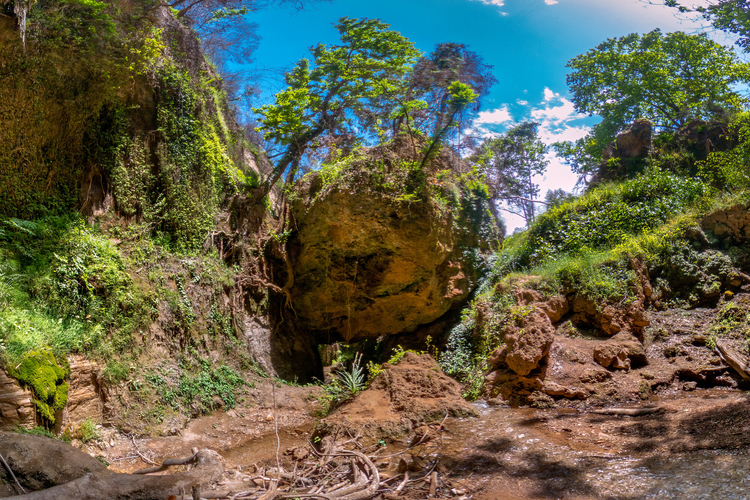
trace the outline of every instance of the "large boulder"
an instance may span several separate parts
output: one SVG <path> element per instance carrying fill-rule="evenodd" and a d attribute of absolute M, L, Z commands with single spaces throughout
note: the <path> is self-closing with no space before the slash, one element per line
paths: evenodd
<path fill-rule="evenodd" d="M 290 293 L 298 327 L 328 343 L 339 339 L 350 342 L 412 331 L 436 320 L 464 301 L 476 286 L 481 263 L 477 252 L 498 236 L 486 199 L 458 181 L 451 170 L 459 160 L 444 153 L 423 169 L 419 169 L 419 158 L 409 156 L 413 150 L 408 141 L 401 140 L 382 147 L 366 149 L 342 166 L 309 175 L 298 185 L 291 214 L 293 231 L 287 243 L 294 283 Z"/>

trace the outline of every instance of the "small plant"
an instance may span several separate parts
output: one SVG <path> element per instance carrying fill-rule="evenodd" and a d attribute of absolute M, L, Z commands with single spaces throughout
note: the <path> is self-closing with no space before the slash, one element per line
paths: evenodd
<path fill-rule="evenodd" d="M 348 393 L 353 396 L 365 389 L 367 380 L 365 368 L 360 366 L 362 354 L 358 352 L 355 356 L 351 371 L 347 371 L 341 370 L 336 372 L 339 378 L 339 382 Z"/>
<path fill-rule="evenodd" d="M 101 436 L 99 431 L 94 420 L 90 418 L 88 418 L 80 425 L 79 432 L 80 439 L 82 443 L 86 443 L 100 438 Z"/>

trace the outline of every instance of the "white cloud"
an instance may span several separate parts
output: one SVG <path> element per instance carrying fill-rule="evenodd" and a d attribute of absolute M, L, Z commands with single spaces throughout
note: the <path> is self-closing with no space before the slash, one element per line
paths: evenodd
<path fill-rule="evenodd" d="M 477 0 L 485 5 L 489 5 L 494 6 L 500 8 L 504 7 L 505 3 L 505 0 Z M 508 13 L 501 10 L 500 9 L 499 13 L 504 16 L 508 16 Z"/>
<path fill-rule="evenodd" d="M 553 5 L 558 3 L 558 1 L 556 0 L 545 0 L 545 4 L 548 5 Z"/>
<path fill-rule="evenodd" d="M 539 136 L 546 145 L 559 141 L 573 141 L 583 137 L 589 132 L 590 128 L 584 125 L 573 125 L 569 123 L 586 117 L 576 111 L 574 104 L 569 100 L 547 88 L 543 92 L 543 101 L 539 104 L 543 107 L 532 109 L 530 113 L 531 119 L 539 123 Z"/>
<path fill-rule="evenodd" d="M 473 121 L 471 129 L 468 133 L 485 138 L 497 135 L 497 129 L 505 128 L 514 121 L 507 104 L 505 104 L 500 107 L 493 110 L 485 111 L 480 111 L 477 117 Z"/>
<path fill-rule="evenodd" d="M 517 100 L 516 103 L 521 106 L 528 106 L 529 104 L 529 102 L 525 100 Z"/>
<path fill-rule="evenodd" d="M 514 121 L 506 104 L 499 108 L 488 111 L 481 111 L 474 122 L 475 127 L 489 124 L 503 124 Z"/>

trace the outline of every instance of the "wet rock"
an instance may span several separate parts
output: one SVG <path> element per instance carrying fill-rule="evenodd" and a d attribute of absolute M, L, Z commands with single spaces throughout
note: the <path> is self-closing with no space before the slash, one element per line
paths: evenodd
<path fill-rule="evenodd" d="M 597 346 L 594 350 L 594 359 L 601 365 L 606 368 L 629 370 L 631 366 L 636 367 L 643 366 L 649 363 L 642 345 L 636 340 L 631 341 L 610 342 Z"/>
<path fill-rule="evenodd" d="M 529 395 L 528 399 L 531 405 L 537 408 L 544 409 L 553 408 L 557 406 L 553 398 L 543 392 L 536 391 Z"/>
<path fill-rule="evenodd" d="M 628 356 L 627 348 L 619 345 L 610 345 L 598 346 L 594 351 L 594 359 L 601 365 L 606 368 L 616 369 L 629 370 L 631 366 L 630 360 Z"/>
<path fill-rule="evenodd" d="M 556 396 L 571 399 L 586 399 L 588 395 L 587 391 L 579 388 L 573 388 L 561 385 L 551 381 L 545 381 L 542 391 L 549 396 Z"/>

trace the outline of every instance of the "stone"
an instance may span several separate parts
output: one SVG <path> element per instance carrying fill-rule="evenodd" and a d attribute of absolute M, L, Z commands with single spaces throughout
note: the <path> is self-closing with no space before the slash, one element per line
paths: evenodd
<path fill-rule="evenodd" d="M 544 302 L 537 304 L 540 309 L 547 315 L 553 324 L 557 323 L 569 312 L 570 308 L 568 300 L 564 297 L 559 295 L 551 298 Z"/>
<path fill-rule="evenodd" d="M 509 368 L 519 375 L 525 376 L 538 367 L 540 362 L 548 353 L 554 338 L 554 329 L 551 324 L 549 318 L 538 310 L 535 310 L 526 317 L 521 319 L 519 328 L 511 333 L 506 335 L 505 339 L 507 348 L 506 362 Z"/>
<path fill-rule="evenodd" d="M 6 372 L 0 369 L 0 428 L 9 428 L 17 426 L 34 426 L 34 410 L 32 400 L 32 394 L 30 390 L 22 389 L 14 378 L 8 376 Z"/>
<path fill-rule="evenodd" d="M 619 158 L 647 158 L 651 144 L 651 140 L 653 127 L 649 121 L 644 119 L 639 119 L 634 121 L 630 128 L 626 131 L 618 135 L 616 139 L 616 151 L 615 156 Z"/>

